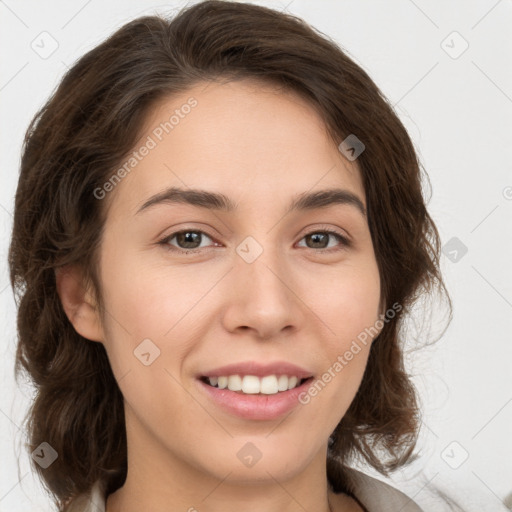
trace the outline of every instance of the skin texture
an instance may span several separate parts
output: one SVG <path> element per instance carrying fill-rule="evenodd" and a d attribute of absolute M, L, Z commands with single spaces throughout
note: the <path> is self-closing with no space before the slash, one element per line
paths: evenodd
<path fill-rule="evenodd" d="M 125 400 L 128 452 L 128 475 L 125 485 L 107 499 L 107 512 L 164 511 L 329 511 L 329 499 L 333 511 L 361 510 L 350 497 L 328 492 L 325 464 L 328 438 L 353 400 L 366 365 L 370 344 L 363 348 L 308 405 L 298 405 L 288 416 L 271 421 L 246 420 L 220 410 L 200 389 L 196 376 L 205 370 L 243 361 L 289 361 L 310 370 L 317 377 L 328 369 L 366 327 L 373 326 L 379 316 L 379 273 L 366 218 L 352 205 L 339 204 L 313 210 L 285 213 L 291 199 L 301 193 L 339 187 L 355 193 L 365 205 L 364 189 L 356 162 L 347 161 L 326 134 L 324 124 L 313 108 L 298 96 L 245 80 L 225 84 L 201 83 L 183 94 L 161 100 L 149 115 L 140 143 L 191 96 L 199 102 L 103 200 L 110 202 L 101 248 L 100 271 L 107 314 L 100 318 L 92 290 L 79 287 L 80 269 L 70 268 L 58 277 L 58 291 L 67 314 L 77 331 L 92 342 L 103 342 Z M 239 205 L 235 212 L 214 211 L 186 204 L 160 204 L 136 213 L 148 198 L 170 186 L 222 192 Z M 204 232 L 198 249 L 187 254 L 176 237 L 160 245 L 158 240 L 184 229 Z M 336 230 L 353 241 L 349 248 L 331 235 L 327 248 L 315 249 L 307 234 L 324 233 L 326 228 Z M 160 356 L 146 367 L 134 354 L 134 349 L 147 337 L 160 349 Z M 264 249 L 261 255 L 249 265 L 235 249 L 249 235 Z M 261 459 L 251 468 L 241 463 L 236 453 L 249 441 L 261 451 Z"/>

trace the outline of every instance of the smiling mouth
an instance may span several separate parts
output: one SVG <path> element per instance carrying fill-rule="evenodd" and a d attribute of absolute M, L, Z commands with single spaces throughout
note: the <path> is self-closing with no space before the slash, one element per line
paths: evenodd
<path fill-rule="evenodd" d="M 225 389 L 239 394 L 252 395 L 272 395 L 282 393 L 297 388 L 314 377 L 309 377 L 300 379 L 296 376 L 290 375 L 270 375 L 262 377 L 251 375 L 236 375 L 213 377 L 202 376 L 200 380 L 211 387 L 219 389 Z"/>

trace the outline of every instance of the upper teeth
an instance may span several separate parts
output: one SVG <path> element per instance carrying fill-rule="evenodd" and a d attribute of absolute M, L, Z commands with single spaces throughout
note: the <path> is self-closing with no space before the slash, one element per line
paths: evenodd
<path fill-rule="evenodd" d="M 239 376 L 241 375 L 229 375 L 231 376 L 208 377 L 209 382 L 212 386 L 216 386 L 221 389 L 227 388 L 232 391 L 240 391 L 247 394 L 256 394 L 260 393 L 267 394 L 275 394 L 281 391 L 289 390 L 295 388 L 300 382 L 299 378 L 295 376 L 289 376 L 283 375 L 279 376 L 273 375 L 269 375 L 261 378 L 251 375 Z"/>

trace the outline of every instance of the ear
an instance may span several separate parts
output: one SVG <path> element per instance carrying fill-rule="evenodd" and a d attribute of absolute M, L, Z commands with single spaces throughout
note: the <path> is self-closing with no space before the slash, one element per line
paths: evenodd
<path fill-rule="evenodd" d="M 90 285 L 85 286 L 81 269 L 77 266 L 65 266 L 55 270 L 57 291 L 65 313 L 76 331 L 85 338 L 94 341 L 102 342 L 105 338 L 98 307 Z"/>
<path fill-rule="evenodd" d="M 379 302 L 379 312 L 378 317 L 381 318 L 381 316 L 385 316 L 386 308 L 385 300 L 382 297 L 381 300 Z"/>
<path fill-rule="evenodd" d="M 386 304 L 384 299 L 379 300 L 379 307 L 378 318 L 379 320 L 383 319 L 384 316 L 385 318 L 386 308 Z M 372 343 L 376 340 L 381 333 L 384 328 L 384 325 L 383 325 L 378 334 L 372 341 Z"/>

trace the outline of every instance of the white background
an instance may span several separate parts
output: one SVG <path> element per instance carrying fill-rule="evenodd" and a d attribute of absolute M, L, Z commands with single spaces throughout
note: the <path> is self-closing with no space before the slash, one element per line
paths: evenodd
<path fill-rule="evenodd" d="M 443 254 L 442 267 L 454 304 L 454 319 L 443 337 L 432 347 L 409 354 L 409 368 L 420 391 L 424 412 L 419 461 L 396 474 L 390 482 L 411 496 L 428 512 L 446 510 L 429 490 L 435 486 L 456 499 L 465 511 L 506 511 L 503 501 L 512 494 L 512 272 L 512 148 L 512 4 L 511 0 L 447 1 L 406 0 L 378 1 L 333 0 L 255 2 L 298 15 L 338 42 L 370 75 L 393 104 L 412 137 L 433 186 L 429 208 L 445 244 L 454 236 L 469 249 L 456 263 Z M 26 1 L 0 0 L 0 39 L 2 47 L 0 82 L 1 163 L 0 212 L 0 322 L 4 333 L 1 346 L 0 445 L 0 511 L 51 511 L 50 503 L 30 469 L 20 426 L 30 400 L 30 388 L 18 389 L 12 377 L 16 342 L 15 307 L 8 279 L 6 260 L 22 139 L 29 121 L 54 89 L 67 67 L 120 26 L 138 15 L 173 11 L 186 2 L 156 2 L 136 0 Z M 43 59 L 31 46 L 50 49 L 52 44 L 59 44 L 53 54 Z M 453 469 L 467 454 L 467 458 L 458 469 Z M 468 49 L 458 56 L 467 41 Z"/>

